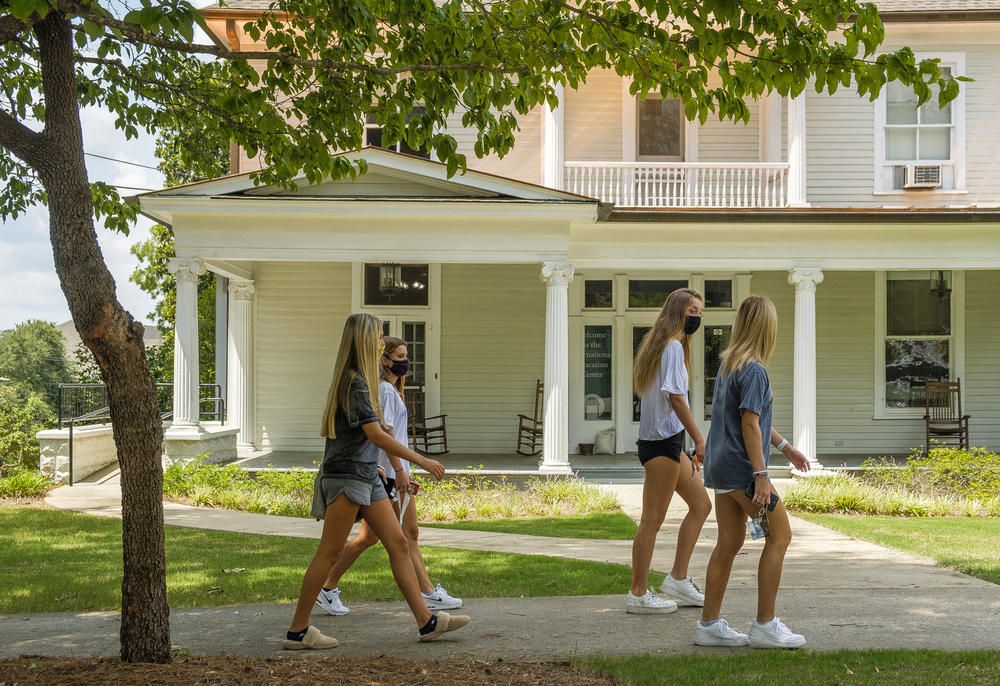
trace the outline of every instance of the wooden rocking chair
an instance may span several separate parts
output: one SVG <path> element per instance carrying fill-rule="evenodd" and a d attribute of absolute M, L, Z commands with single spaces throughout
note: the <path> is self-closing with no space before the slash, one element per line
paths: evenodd
<path fill-rule="evenodd" d="M 439 415 L 425 418 L 425 400 L 423 384 L 412 384 L 404 388 L 404 397 L 407 407 L 409 419 L 409 425 L 408 429 L 411 448 L 418 452 L 429 455 L 441 455 L 449 452 L 447 444 L 446 415 Z"/>
<path fill-rule="evenodd" d="M 969 448 L 969 415 L 962 415 L 961 396 L 961 383 L 959 379 L 953 382 L 925 381 L 925 413 L 926 435 L 925 450 L 930 451 L 932 440 L 945 444 L 954 443 L 961 449 Z"/>
<path fill-rule="evenodd" d="M 543 420 L 542 422 L 544 388 L 542 380 L 537 380 L 533 416 L 529 417 L 523 414 L 518 415 L 519 420 L 517 444 L 516 452 L 523 455 L 532 456 L 539 454 L 542 450 L 543 434 Z"/>

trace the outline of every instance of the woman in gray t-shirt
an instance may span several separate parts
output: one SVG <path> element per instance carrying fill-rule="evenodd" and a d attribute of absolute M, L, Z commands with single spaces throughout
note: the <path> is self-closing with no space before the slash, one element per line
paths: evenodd
<path fill-rule="evenodd" d="M 715 490 L 715 507 L 718 526 L 718 541 L 708 564 L 702 620 L 695 625 L 695 644 L 709 646 L 741 646 L 795 648 L 805 645 L 805 637 L 790 631 L 775 615 L 775 603 L 785 553 L 791 539 L 789 521 L 783 506 L 767 476 L 767 456 L 771 445 L 778 447 L 795 468 L 804 471 L 810 469 L 807 459 L 772 428 L 772 393 L 765 365 L 773 350 L 776 336 L 777 316 L 773 303 L 765 296 L 750 296 L 741 303 L 728 347 L 722 354 L 722 367 L 714 389 L 711 426 L 707 440 L 704 467 L 705 485 Z M 760 518 L 762 512 L 766 515 L 766 533 L 758 571 L 758 603 L 756 620 L 751 625 L 748 635 L 733 630 L 721 616 L 721 605 L 735 557 L 743 545 L 748 517 Z"/>

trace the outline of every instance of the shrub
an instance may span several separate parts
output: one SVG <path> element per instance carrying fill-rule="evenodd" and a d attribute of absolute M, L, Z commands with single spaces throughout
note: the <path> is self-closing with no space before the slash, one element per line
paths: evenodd
<path fill-rule="evenodd" d="M 878 486 L 893 486 L 910 492 L 932 496 L 984 500 L 995 497 L 1000 491 L 1000 455 L 983 448 L 962 449 L 946 447 L 934 447 L 925 456 L 915 450 L 904 467 L 897 467 L 883 459 L 866 461 L 863 465 L 866 469 L 865 480 Z"/>
<path fill-rule="evenodd" d="M 0 388 L 0 476 L 8 467 L 15 466 L 37 468 L 39 461 L 39 445 L 35 436 L 37 432 L 52 426 L 55 421 L 54 413 L 42 395 L 21 384 L 13 383 L 1 383 Z"/>
<path fill-rule="evenodd" d="M 23 498 L 37 496 L 46 492 L 52 484 L 48 477 L 35 469 L 16 467 L 8 470 L 6 474 L 0 477 L 0 498 Z"/>

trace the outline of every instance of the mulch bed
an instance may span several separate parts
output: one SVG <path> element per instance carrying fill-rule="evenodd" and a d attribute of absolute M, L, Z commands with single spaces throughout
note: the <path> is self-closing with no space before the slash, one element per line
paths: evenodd
<path fill-rule="evenodd" d="M 324 658 L 291 656 L 278 658 L 254 658 L 221 655 L 176 658 L 172 664 L 125 664 L 116 658 L 58 658 L 25 656 L 10 660 L 0 660 L 0 686 L 44 685 L 49 686 L 89 686 L 112 684 L 119 686 L 226 686 L 247 684 L 329 686 L 333 684 L 368 686 L 468 685 L 497 686 L 552 686 L 568 684 L 583 686 L 612 686 L 613 682 L 604 677 L 576 669 L 565 662 L 542 663 L 490 662 L 475 660 L 403 660 L 383 658 Z"/>

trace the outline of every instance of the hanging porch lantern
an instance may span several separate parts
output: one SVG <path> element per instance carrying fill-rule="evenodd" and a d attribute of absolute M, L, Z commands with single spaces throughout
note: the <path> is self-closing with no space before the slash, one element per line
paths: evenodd
<path fill-rule="evenodd" d="M 396 263 L 383 263 L 379 265 L 379 292 L 387 297 L 391 297 L 397 293 L 403 286 L 401 269 L 401 265 Z"/>

